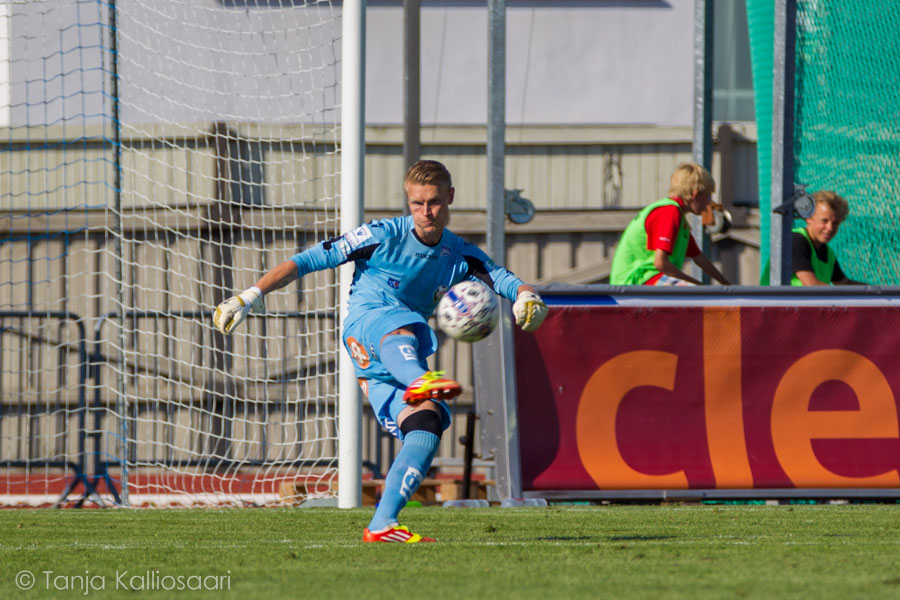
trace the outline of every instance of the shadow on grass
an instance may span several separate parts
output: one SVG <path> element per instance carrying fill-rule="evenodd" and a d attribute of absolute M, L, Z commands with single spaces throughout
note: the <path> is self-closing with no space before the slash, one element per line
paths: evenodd
<path fill-rule="evenodd" d="M 623 536 L 612 536 L 607 539 L 610 541 L 653 541 L 671 539 L 673 539 L 677 536 L 667 535 L 625 535 Z"/>
<path fill-rule="evenodd" d="M 598 540 L 602 538 L 595 536 L 541 536 L 543 537 L 532 538 L 532 540 L 537 541 L 579 541 Z"/>
<path fill-rule="evenodd" d="M 544 536 L 530 539 L 536 541 L 608 541 L 612 542 L 631 541 L 654 541 L 672 539 L 676 537 L 671 535 L 624 535 L 620 536 L 611 536 L 607 537 L 595 536 Z"/>

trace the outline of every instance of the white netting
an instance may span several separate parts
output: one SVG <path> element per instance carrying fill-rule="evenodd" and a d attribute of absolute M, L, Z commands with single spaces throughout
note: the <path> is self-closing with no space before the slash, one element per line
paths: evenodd
<path fill-rule="evenodd" d="M 211 326 L 210 311 L 220 300 L 253 284 L 262 272 L 316 241 L 339 234 L 337 134 L 340 15 L 330 1 L 120 0 L 111 5 L 90 0 L 0 4 L 0 37 L 5 36 L 10 60 L 0 64 L 0 115 L 9 132 L 0 156 L 1 213 L 10 233 L 0 240 L 0 390 L 0 467 L 0 494 L 7 502 L 57 500 L 66 484 L 79 484 L 70 500 L 95 487 L 102 494 L 127 494 L 130 504 L 276 502 L 281 494 L 331 493 L 337 467 L 337 286 L 333 272 L 318 273 L 266 299 L 268 315 L 250 318 L 236 335 L 223 339 Z"/>

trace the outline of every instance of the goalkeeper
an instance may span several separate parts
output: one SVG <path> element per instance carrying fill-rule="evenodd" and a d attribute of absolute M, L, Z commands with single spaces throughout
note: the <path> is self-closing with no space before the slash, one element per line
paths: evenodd
<path fill-rule="evenodd" d="M 451 413 L 445 401 L 462 393 L 459 383 L 427 368 L 426 358 L 435 352 L 437 340 L 427 321 L 442 295 L 454 284 L 467 278 L 479 278 L 497 293 L 513 301 L 516 323 L 526 331 L 535 331 L 547 315 L 547 308 L 535 290 L 509 271 L 494 264 L 483 251 L 446 229 L 454 196 L 450 172 L 440 162 L 423 160 L 409 168 L 404 181 L 410 212 L 408 216 L 372 221 L 336 238 L 321 242 L 271 269 L 250 288 L 218 305 L 214 313 L 214 326 L 227 335 L 245 319 L 250 310 L 262 311 L 262 296 L 314 271 L 327 269 L 353 260 L 355 266 L 343 341 L 354 362 L 356 375 L 380 424 L 404 443 L 387 473 L 382 498 L 362 538 L 366 542 L 430 542 L 435 540 L 411 532 L 397 522 L 398 513 L 418 488 L 437 451 L 442 433 L 450 425 Z"/>

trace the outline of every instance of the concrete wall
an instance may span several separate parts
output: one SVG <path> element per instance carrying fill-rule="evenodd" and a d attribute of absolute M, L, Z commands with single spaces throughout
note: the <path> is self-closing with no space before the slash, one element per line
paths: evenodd
<path fill-rule="evenodd" d="M 153 1 L 122 0 L 117 3 L 121 113 L 122 123 L 174 123 L 221 119 L 274 122 L 338 122 L 340 118 L 340 3 L 243 2 L 239 0 Z M 662 126 L 688 126 L 692 122 L 693 2 L 688 0 L 513 0 L 507 3 L 507 117 L 509 124 L 648 124 Z M 9 88 L 0 88 L 0 104 L 11 107 L 8 121 L 15 126 L 94 123 L 111 118 L 107 74 L 110 67 L 106 4 L 76 1 L 13 3 L 9 10 Z M 425 1 L 421 10 L 421 116 L 424 124 L 459 125 L 485 123 L 487 102 L 487 12 L 485 0 Z M 366 102 L 368 124 L 395 124 L 403 121 L 402 3 L 394 0 L 368 0 Z"/>

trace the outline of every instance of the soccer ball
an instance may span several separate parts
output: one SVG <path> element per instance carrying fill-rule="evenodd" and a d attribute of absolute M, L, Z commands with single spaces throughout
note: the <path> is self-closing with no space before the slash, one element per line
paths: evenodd
<path fill-rule="evenodd" d="M 481 340 L 491 333 L 498 322 L 499 312 L 499 303 L 493 291 L 480 281 L 466 280 L 451 287 L 440 300 L 436 311 L 438 326 L 449 336 L 460 341 L 472 343 Z"/>

